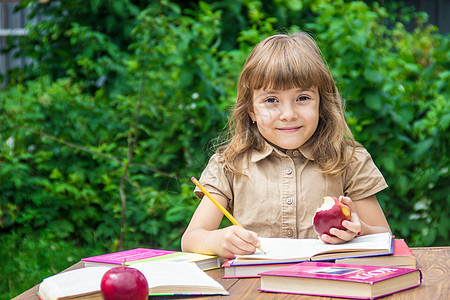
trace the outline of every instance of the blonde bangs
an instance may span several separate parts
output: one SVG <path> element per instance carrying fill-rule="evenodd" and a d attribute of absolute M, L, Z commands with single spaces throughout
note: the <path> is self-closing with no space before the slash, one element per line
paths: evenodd
<path fill-rule="evenodd" d="M 243 71 L 246 83 L 251 91 L 261 89 L 286 90 L 294 88 L 309 88 L 313 86 L 321 87 L 328 86 L 333 86 L 333 81 L 331 75 L 323 61 L 318 48 L 302 35 L 286 36 L 288 35 L 275 35 L 267 39 L 258 45 L 248 59 Z"/>

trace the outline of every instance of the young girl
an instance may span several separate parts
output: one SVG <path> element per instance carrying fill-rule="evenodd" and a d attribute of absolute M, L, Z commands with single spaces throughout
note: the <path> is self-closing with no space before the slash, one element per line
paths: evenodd
<path fill-rule="evenodd" d="M 194 193 L 202 199 L 182 238 L 182 250 L 231 258 L 236 255 L 253 253 L 258 245 L 258 237 L 317 238 L 312 226 L 312 218 L 317 208 L 321 206 L 324 196 L 341 196 L 340 200 L 351 208 L 351 220 L 342 222 L 346 230 L 331 229 L 331 235 L 318 236 L 326 243 L 343 243 L 359 235 L 390 231 L 389 226 L 374 194 L 388 187 L 385 180 L 374 164 L 368 152 L 354 140 L 344 118 L 341 96 L 314 40 L 308 34 L 300 32 L 290 35 L 280 34 L 269 37 L 258 44 L 249 55 L 239 78 L 236 104 L 230 119 L 230 140 L 212 156 L 200 179 L 205 187 L 244 227 L 232 226 L 218 229 L 224 214 L 197 188 Z"/>

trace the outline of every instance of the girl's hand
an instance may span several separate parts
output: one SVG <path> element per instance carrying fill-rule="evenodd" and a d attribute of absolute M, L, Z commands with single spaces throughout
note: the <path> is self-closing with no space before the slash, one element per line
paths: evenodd
<path fill-rule="evenodd" d="M 233 258 L 237 255 L 250 254 L 254 253 L 256 251 L 256 247 L 260 244 L 256 233 L 245 229 L 239 226 L 234 225 L 228 227 L 211 232 L 210 239 L 207 243 L 210 243 L 210 248 L 213 249 L 216 254 L 222 257 L 229 258 Z"/>
<path fill-rule="evenodd" d="M 346 220 L 343 221 L 342 224 L 347 230 L 342 230 L 335 228 L 330 229 L 330 233 L 336 236 L 335 237 L 325 234 L 318 237 L 325 243 L 335 244 L 344 243 L 351 240 L 358 235 L 361 231 L 361 222 L 356 211 L 355 205 L 352 200 L 348 197 L 340 196 L 339 201 L 348 206 L 351 212 L 350 221 Z"/>

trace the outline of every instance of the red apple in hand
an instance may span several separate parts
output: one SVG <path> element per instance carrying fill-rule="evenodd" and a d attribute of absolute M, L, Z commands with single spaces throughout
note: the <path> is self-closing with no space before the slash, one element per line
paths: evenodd
<path fill-rule="evenodd" d="M 128 267 L 127 268 L 123 263 L 122 266 L 113 268 L 107 271 L 103 276 L 101 282 L 101 292 L 104 300 L 147 300 L 149 296 L 148 284 L 144 275 L 138 270 L 134 268 Z"/>
<path fill-rule="evenodd" d="M 320 208 L 316 212 L 313 218 L 313 228 L 319 235 L 326 234 L 331 236 L 335 236 L 329 233 L 331 228 L 335 228 L 343 230 L 346 230 L 346 228 L 342 226 L 342 221 L 346 220 L 350 220 L 350 216 L 351 212 L 348 206 L 342 203 L 335 197 L 328 196 L 324 198 L 324 202 Z"/>

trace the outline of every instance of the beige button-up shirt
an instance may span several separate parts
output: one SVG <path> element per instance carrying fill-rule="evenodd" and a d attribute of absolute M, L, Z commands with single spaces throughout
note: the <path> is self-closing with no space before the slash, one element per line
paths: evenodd
<path fill-rule="evenodd" d="M 356 201 L 375 194 L 388 187 L 381 173 L 375 165 L 369 153 L 363 148 L 357 148 L 353 159 L 345 172 L 337 176 L 324 175 L 316 171 L 317 167 L 308 152 L 300 148 L 295 150 L 288 150 L 286 154 L 267 143 L 262 151 L 252 150 L 240 156 L 236 164 L 246 176 L 235 175 L 223 168 L 219 155 L 214 154 L 202 174 L 200 181 L 209 192 L 225 196 L 228 200 L 228 209 L 244 228 L 256 232 L 259 236 L 270 237 L 317 238 L 312 226 L 312 219 L 316 210 L 323 202 L 323 197 L 345 195 Z M 203 198 L 203 194 L 197 187 L 195 193 L 199 198 Z"/>

